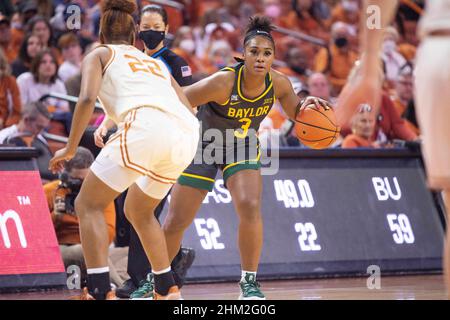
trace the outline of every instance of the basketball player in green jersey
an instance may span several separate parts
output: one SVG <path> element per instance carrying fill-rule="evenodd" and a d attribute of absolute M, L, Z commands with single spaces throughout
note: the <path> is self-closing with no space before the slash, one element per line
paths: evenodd
<path fill-rule="evenodd" d="M 270 68 L 274 59 L 275 44 L 271 35 L 273 28 L 266 17 L 255 17 L 250 19 L 245 37 L 243 59 L 234 67 L 228 67 L 184 89 L 186 95 L 193 106 L 200 106 L 197 115 L 202 127 L 202 144 L 197 151 L 197 156 L 191 164 L 182 174 L 172 189 L 169 211 L 163 227 L 166 237 L 170 258 L 174 258 L 179 249 L 184 232 L 192 222 L 207 193 L 213 189 L 217 170 L 222 170 L 225 184 L 230 192 L 239 218 L 238 243 L 241 258 L 242 276 L 240 283 L 241 292 L 240 299 L 266 299 L 255 279 L 263 243 L 263 224 L 261 214 L 261 203 L 262 181 L 260 169 L 260 159 L 259 145 L 256 133 L 262 120 L 267 116 L 275 100 L 278 99 L 289 118 L 294 119 L 301 108 L 313 103 L 318 108 L 329 108 L 328 102 L 311 96 L 302 101 L 294 92 L 289 79 L 284 75 Z M 209 158 L 209 152 L 204 148 L 214 144 L 216 153 Z M 209 138 L 213 131 L 222 133 L 223 139 Z M 237 159 L 228 160 L 237 155 Z"/>

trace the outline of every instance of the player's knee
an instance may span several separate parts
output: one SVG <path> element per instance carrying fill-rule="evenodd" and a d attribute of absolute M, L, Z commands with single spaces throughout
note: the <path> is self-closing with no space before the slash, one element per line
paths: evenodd
<path fill-rule="evenodd" d="M 163 226 L 165 232 L 171 233 L 174 232 L 178 232 L 183 231 L 188 228 L 192 221 L 192 220 L 187 218 L 186 215 L 181 214 L 177 214 L 177 212 L 170 210 L 169 211 Z"/>
<path fill-rule="evenodd" d="M 239 200 L 236 204 L 238 211 L 239 216 L 241 220 L 246 220 L 252 222 L 256 221 L 260 219 L 261 219 L 260 208 L 260 203 L 259 199 L 251 197 L 243 197 L 243 198 Z"/>
<path fill-rule="evenodd" d="M 125 216 L 130 223 L 132 223 L 136 221 L 138 216 L 135 206 L 125 203 L 124 208 L 124 212 Z"/>
<path fill-rule="evenodd" d="M 241 210 L 246 211 L 256 212 L 260 211 L 260 201 L 258 198 L 244 195 L 243 195 L 238 198 L 240 199 L 233 199 L 235 202 L 237 208 L 241 211 Z"/>
<path fill-rule="evenodd" d="M 84 197 L 80 196 L 77 196 L 74 202 L 74 208 L 77 215 L 80 219 L 82 219 L 87 216 L 90 215 L 94 214 L 99 213 L 103 214 L 104 207 L 103 206 L 92 201 L 88 198 Z"/>
<path fill-rule="evenodd" d="M 137 205 L 133 203 L 128 203 L 126 202 L 124 206 L 124 211 L 125 215 L 129 222 L 134 224 L 137 223 L 146 223 L 144 224 L 150 223 L 154 220 L 153 218 L 154 212 L 154 208 L 150 208 Z"/>

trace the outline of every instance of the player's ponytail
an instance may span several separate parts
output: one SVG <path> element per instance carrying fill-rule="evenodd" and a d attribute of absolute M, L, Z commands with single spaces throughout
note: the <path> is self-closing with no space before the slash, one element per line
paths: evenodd
<path fill-rule="evenodd" d="M 135 0 L 103 0 L 101 4 L 101 9 L 102 15 L 100 25 L 100 31 L 104 38 L 103 40 L 107 42 L 118 41 L 126 41 L 132 43 L 135 31 L 135 23 L 132 14 L 137 10 L 137 6 Z"/>
<path fill-rule="evenodd" d="M 257 36 L 262 36 L 268 38 L 272 43 L 275 48 L 275 44 L 271 33 L 275 28 L 271 23 L 270 19 L 264 16 L 256 16 L 250 17 L 249 22 L 247 26 L 244 41 L 244 48 L 249 40 Z"/>

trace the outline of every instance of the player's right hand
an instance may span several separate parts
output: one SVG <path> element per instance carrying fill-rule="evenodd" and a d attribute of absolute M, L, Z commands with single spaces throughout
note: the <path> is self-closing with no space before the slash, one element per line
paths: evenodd
<path fill-rule="evenodd" d="M 104 126 L 100 126 L 95 130 L 94 135 L 94 141 L 96 146 L 100 148 L 103 148 L 104 146 L 103 138 L 105 137 L 108 131 L 106 127 Z"/>
<path fill-rule="evenodd" d="M 52 159 L 50 160 L 49 165 L 49 169 L 52 173 L 56 173 L 61 172 L 64 168 L 65 162 L 73 158 L 75 154 L 76 150 L 76 148 L 74 152 L 66 146 L 65 148 L 56 151 Z"/>

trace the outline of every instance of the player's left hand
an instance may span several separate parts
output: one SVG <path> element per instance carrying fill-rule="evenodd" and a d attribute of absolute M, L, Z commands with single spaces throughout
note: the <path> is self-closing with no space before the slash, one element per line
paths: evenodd
<path fill-rule="evenodd" d="M 49 170 L 53 173 L 61 172 L 64 168 L 64 166 L 65 162 L 73 158 L 75 154 L 75 152 L 66 147 L 55 152 L 55 153 L 54 157 L 50 160 L 49 165 Z"/>
<path fill-rule="evenodd" d="M 329 102 L 325 100 L 318 97 L 313 96 L 309 96 L 307 97 L 306 97 L 302 104 L 301 109 L 303 109 L 307 106 L 313 104 L 319 111 L 322 107 L 324 110 L 328 110 L 333 108 L 333 105 Z"/>

